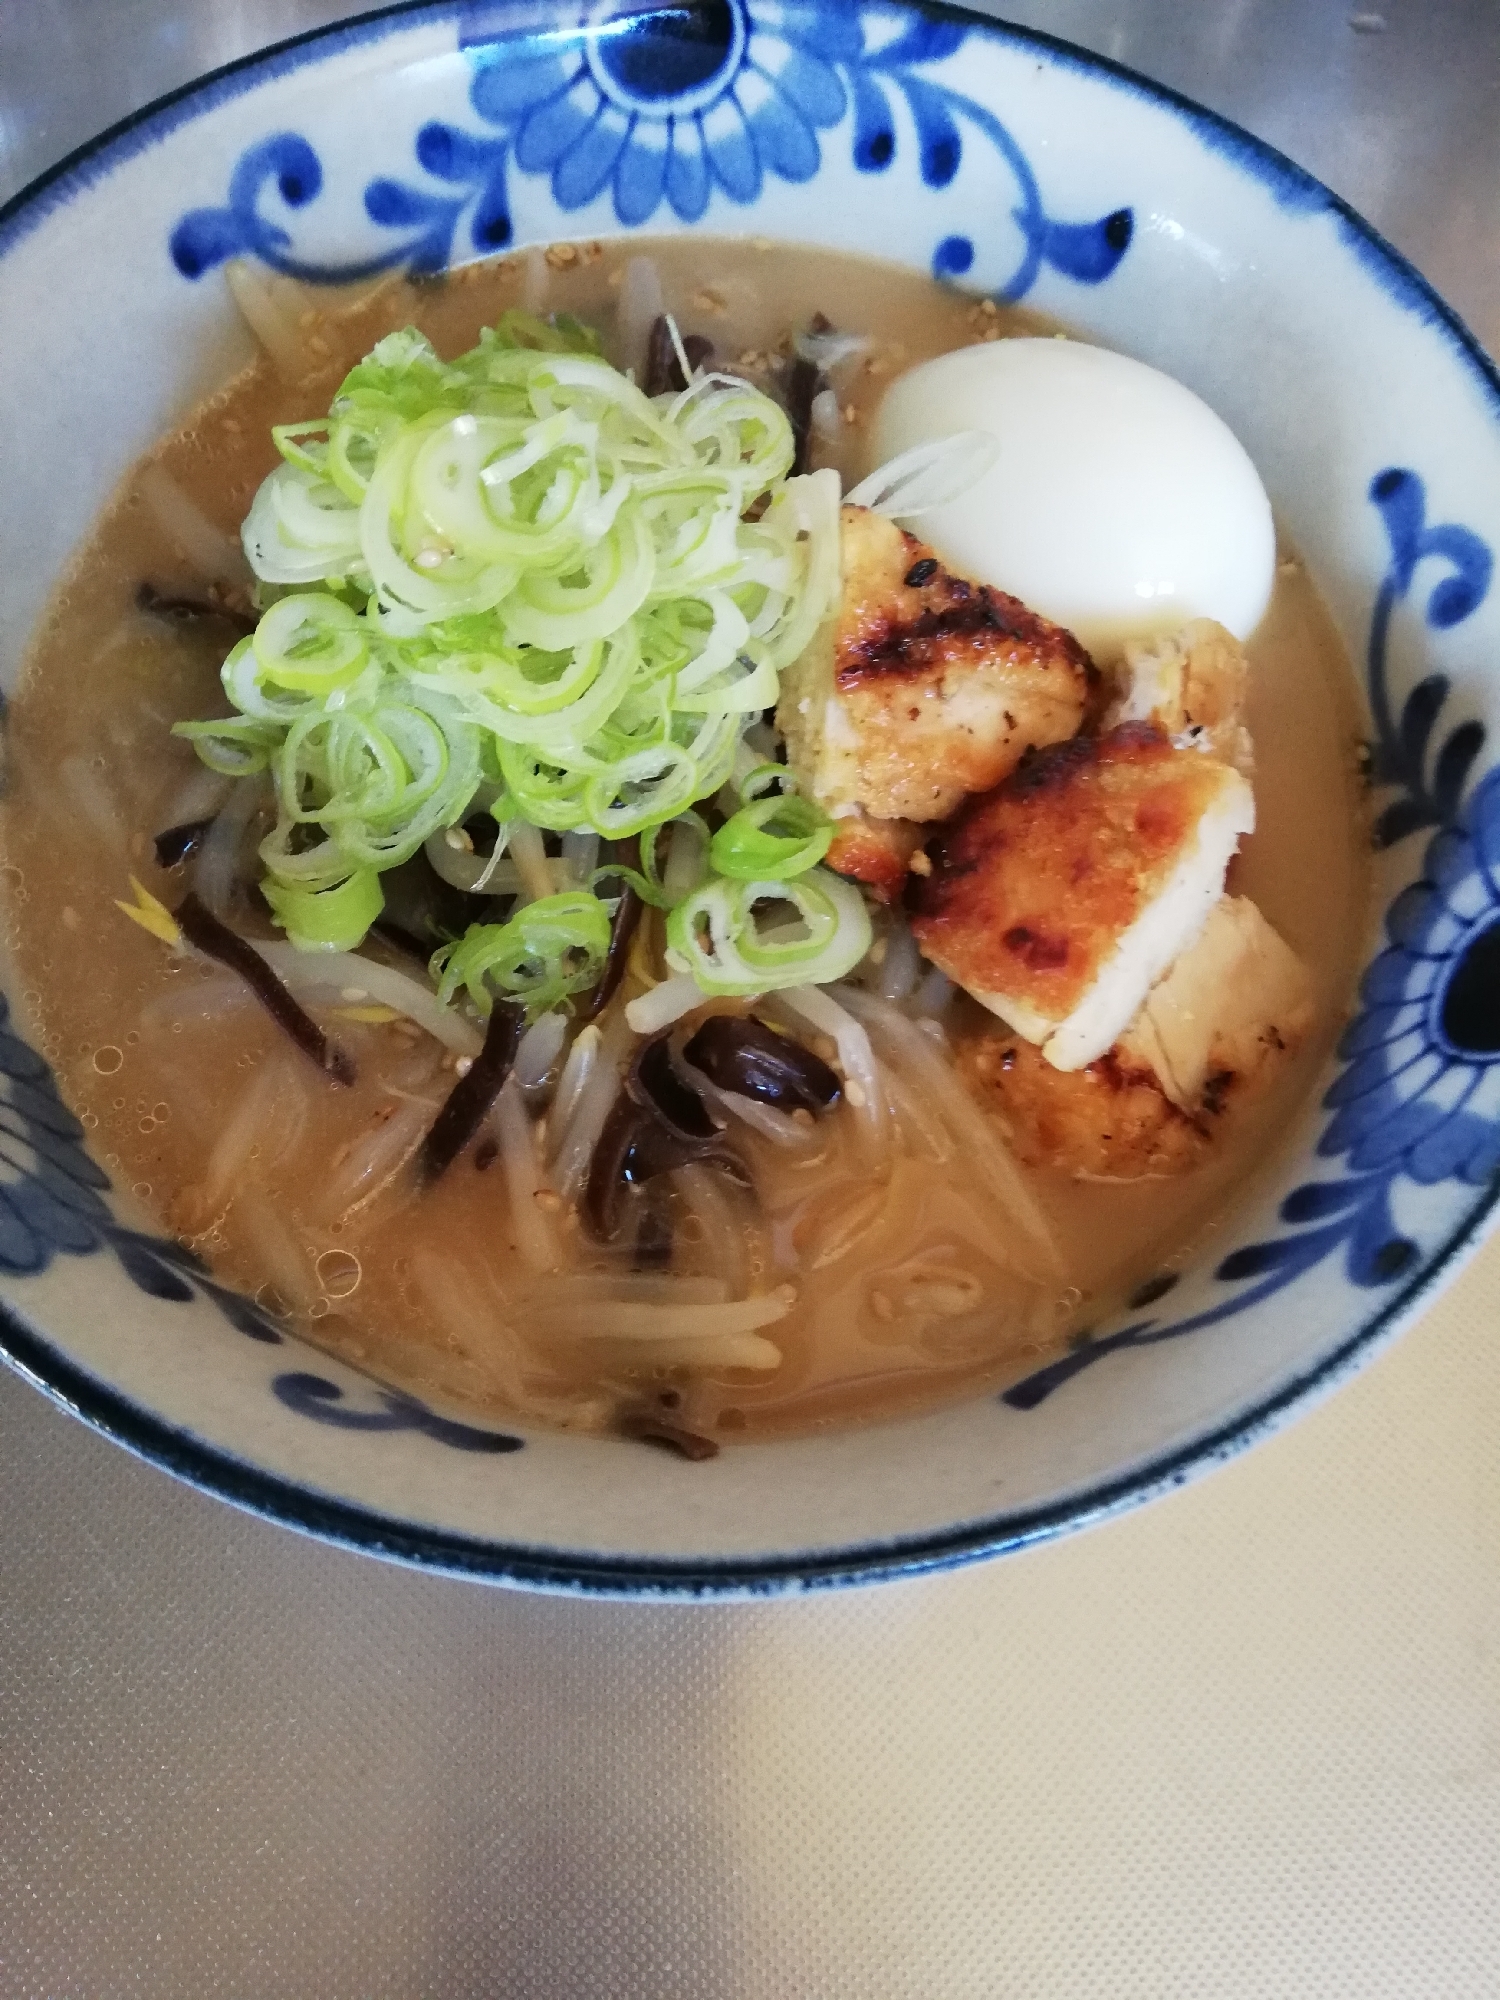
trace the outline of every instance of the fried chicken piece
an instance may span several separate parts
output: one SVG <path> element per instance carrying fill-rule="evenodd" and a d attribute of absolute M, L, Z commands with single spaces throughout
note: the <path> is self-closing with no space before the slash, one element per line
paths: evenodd
<path fill-rule="evenodd" d="M 1203 1160 L 1224 1120 L 1263 1093 L 1305 1037 L 1314 1017 L 1310 981 L 1300 961 L 1248 899 L 1222 898 L 1195 945 L 1181 955 L 1112 1050 L 1079 1071 L 1060 1072 L 1022 1038 L 998 1028 L 962 1046 L 958 1059 L 971 1090 L 999 1117 L 1021 1159 L 1087 1179 L 1161 1178 L 1189 1170 Z"/>
<path fill-rule="evenodd" d="M 1273 1071 L 1278 1058 L 1302 1044 L 1315 1015 L 1312 988 L 1306 968 L 1251 900 L 1239 897 L 1223 897 L 1214 908 L 1197 942 L 1176 961 L 1151 992 L 1116 1049 L 1124 1060 L 1147 1063 L 1174 1104 L 1196 1114 L 1221 1108 L 1230 1091 L 1241 1097 Z"/>
<path fill-rule="evenodd" d="M 987 790 L 1014 770 L 1026 750 L 1070 738 L 1081 724 L 1095 669 L 1072 635 L 1028 610 L 1018 600 L 947 571 L 926 546 L 879 514 L 846 505 L 841 512 L 842 596 L 803 656 L 784 672 L 777 718 L 792 769 L 804 791 L 837 818 L 860 809 L 880 820 L 934 821 L 950 815 L 967 794 Z"/>
<path fill-rule="evenodd" d="M 1059 1071 L 1039 1051 L 1011 1031 L 999 1028 L 960 1046 L 959 1067 L 972 1093 L 999 1119 L 1018 1158 L 1028 1165 L 1054 1168 L 1082 1180 L 1105 1180 L 1167 1177 L 1190 1170 L 1206 1157 L 1211 1142 L 1209 1126 L 1174 1105 L 1150 1065 L 1127 1060 L 1117 1048 L 1079 1070 Z"/>
<path fill-rule="evenodd" d="M 1130 721 L 1152 722 L 1180 747 L 1197 747 L 1249 777 L 1253 774 L 1253 747 L 1244 717 L 1250 667 L 1243 647 L 1227 629 L 1210 619 L 1189 622 L 1175 634 L 1150 641 L 1133 641 L 1126 644 L 1123 667 L 1118 671 L 1116 695 L 1103 716 L 1106 729 Z"/>
<path fill-rule="evenodd" d="M 1130 722 L 1099 739 L 1080 738 L 1039 751 L 1005 783 L 975 801 L 927 849 L 933 873 L 918 880 L 913 932 L 924 955 L 1042 1051 L 1058 1069 L 1079 1070 L 1108 1052 L 1170 963 L 1195 940 L 1223 889 L 1225 871 L 1242 835 L 1254 828 L 1253 794 L 1243 776 L 1197 750 L 1177 750 L 1155 726 Z"/>
<path fill-rule="evenodd" d="M 836 820 L 833 839 L 825 858 L 828 867 L 867 886 L 881 903 L 892 904 L 899 901 L 905 886 L 911 859 L 926 830 L 910 821 L 877 819 L 857 809 L 853 814 Z"/>

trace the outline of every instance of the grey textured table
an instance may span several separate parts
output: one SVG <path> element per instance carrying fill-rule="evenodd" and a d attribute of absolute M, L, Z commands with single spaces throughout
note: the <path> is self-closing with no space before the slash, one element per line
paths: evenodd
<path fill-rule="evenodd" d="M 798 1605 L 667 1611 L 552 1602 L 423 1578 L 296 1539 L 185 1490 L 72 1424 L 15 1379 L 0 1376 L 0 1994 L 692 1996 L 1036 1996 L 1381 1995 L 1468 2000 L 1500 1990 L 1500 1381 L 1493 1362 L 1500 1252 L 1491 1251 L 1423 1325 L 1334 1403 L 1203 1485 L 1090 1535 L 978 1572 Z M 1306 164 L 1369 215 L 1500 349 L 1500 7 L 1480 0 L 1057 0 L 1008 11 L 1144 70 L 1235 117 Z M 215 64 L 346 11 L 321 0 L 0 0 L 0 197 L 114 118 Z"/>

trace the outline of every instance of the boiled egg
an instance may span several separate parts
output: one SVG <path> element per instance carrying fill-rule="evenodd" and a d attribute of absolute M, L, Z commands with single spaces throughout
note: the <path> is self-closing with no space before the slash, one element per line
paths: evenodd
<path fill-rule="evenodd" d="M 873 438 L 876 462 L 963 431 L 985 431 L 1000 448 L 989 470 L 959 498 L 903 521 L 957 571 L 1006 591 L 1069 630 L 1101 661 L 1116 659 L 1130 639 L 1150 638 L 1196 617 L 1213 618 L 1244 640 L 1266 610 L 1274 580 L 1275 544 L 1270 504 L 1253 462 L 1226 423 L 1206 403 L 1174 379 L 1129 357 L 1065 338 L 1016 338 L 967 347 L 918 365 L 892 382 L 876 415 Z"/>

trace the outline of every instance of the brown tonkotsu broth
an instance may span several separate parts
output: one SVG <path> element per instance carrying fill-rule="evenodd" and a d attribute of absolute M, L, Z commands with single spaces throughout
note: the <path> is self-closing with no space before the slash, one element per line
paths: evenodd
<path fill-rule="evenodd" d="M 329 1350 L 415 1392 L 498 1415 L 517 1408 L 574 1428 L 677 1426 L 722 1438 L 827 1425 L 945 1400 L 1018 1374 L 1202 1238 L 1267 1153 L 1335 1034 L 1349 991 L 1363 905 L 1351 682 L 1330 622 L 1294 558 L 1283 559 L 1271 612 L 1251 647 L 1258 829 L 1236 862 L 1230 886 L 1253 897 L 1313 972 L 1320 1024 L 1309 1045 L 1207 1165 L 1179 1180 L 1105 1185 L 1029 1175 L 1066 1252 L 1066 1281 L 1041 1297 L 1007 1269 L 1003 1229 L 957 1158 L 944 1164 L 908 1138 L 872 1177 L 847 1106 L 821 1120 L 807 1151 L 784 1151 L 737 1125 L 732 1136 L 758 1183 L 755 1198 L 701 1167 L 653 1184 L 636 1255 L 591 1246 L 548 1189 L 533 1198 L 563 1251 L 559 1276 L 535 1276 L 519 1257 L 507 1178 L 471 1147 L 435 1186 L 419 1193 L 410 1161 L 455 1077 L 449 1053 L 405 1022 L 360 1021 L 361 993 L 312 1009 L 359 1065 L 353 1089 L 327 1083 L 222 968 L 174 958 L 115 910 L 131 873 L 175 905 L 191 873 L 157 868 L 152 837 L 213 807 L 191 749 L 168 734 L 174 719 L 223 712 L 216 669 L 237 633 L 231 622 L 141 611 L 138 586 L 246 610 L 236 531 L 259 482 L 276 462 L 269 426 L 323 412 L 343 372 L 384 332 L 411 321 L 451 355 L 511 305 L 572 312 L 601 329 L 612 360 L 639 363 L 617 346 L 627 258 L 651 257 L 681 328 L 713 340 L 717 362 L 755 374 L 815 312 L 873 342 L 838 374 L 839 432 L 815 434 L 813 460 L 863 474 L 865 425 L 891 373 L 966 342 L 1039 327 L 892 266 L 761 242 L 696 237 L 533 252 L 415 288 L 395 283 L 355 301 L 280 301 L 311 373 L 290 381 L 262 360 L 204 405 L 128 477 L 56 594 L 10 717 L 11 787 L 4 806 L 4 843 L 25 1009 L 110 1174 L 232 1281 Z M 785 1357 L 774 1373 L 690 1368 L 691 1343 L 595 1338 L 598 1295 L 648 1292 L 669 1232 L 672 1276 L 734 1300 L 791 1284 L 795 1307 L 766 1332 Z M 161 496 L 163 471 L 224 537 L 187 526 Z M 953 1013 L 957 1033 L 991 1033 L 994 1026 L 964 1001 Z"/>

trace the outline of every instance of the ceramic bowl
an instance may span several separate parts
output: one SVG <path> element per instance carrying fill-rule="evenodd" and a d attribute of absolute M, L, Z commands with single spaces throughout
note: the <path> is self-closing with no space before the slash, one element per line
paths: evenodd
<path fill-rule="evenodd" d="M 1364 679 L 1379 891 L 1356 1012 L 1269 1179 L 1207 1261 L 1165 1274 L 1084 1343 L 1001 1395 L 838 1435 L 734 1449 L 704 1467 L 621 1443 L 480 1427 L 377 1385 L 287 1336 L 165 1238 L 91 1158 L 12 992 L 0 1037 L 0 1293 L 7 1358 L 46 1392 L 125 1445 L 209 1491 L 322 1537 L 451 1572 L 561 1589 L 686 1595 L 796 1588 L 931 1569 L 1016 1547 L 1136 1502 L 1237 1451 L 1346 1375 L 1448 1278 L 1491 1214 L 1500 1138 L 1500 773 L 1491 766 L 1500 622 L 1491 548 L 1500 529 L 1500 380 L 1470 337 L 1409 267 L 1321 186 L 1243 133 L 1100 60 L 951 9 L 831 0 L 696 0 L 657 6 L 473 1 L 393 9 L 250 59 L 145 112 L 63 164 L 0 214 L 0 349 L 12 384 L 0 496 L 0 668 L 9 687 L 51 582 L 130 461 L 249 352 L 221 268 L 238 255 L 318 284 L 396 268 L 429 273 L 509 246 L 643 230 L 745 232 L 880 254 L 1003 300 L 1023 300 L 1174 374 L 1212 402 L 1248 445 Z"/>

